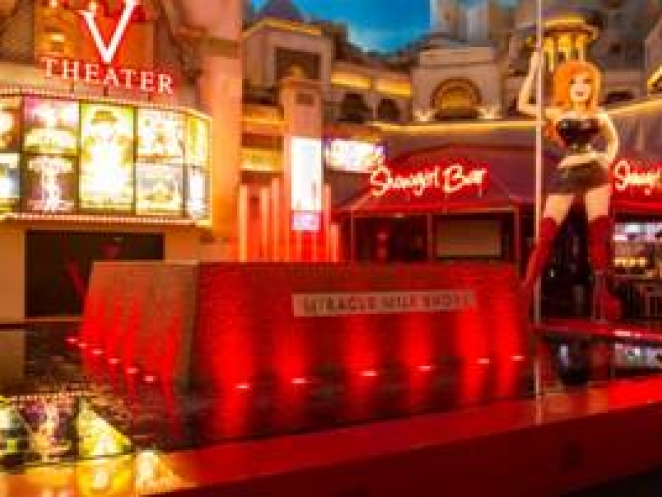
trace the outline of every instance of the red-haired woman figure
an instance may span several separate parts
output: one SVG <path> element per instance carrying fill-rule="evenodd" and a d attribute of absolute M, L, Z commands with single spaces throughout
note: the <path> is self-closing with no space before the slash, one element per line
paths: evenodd
<path fill-rule="evenodd" d="M 608 114 L 598 107 L 601 74 L 594 65 L 583 61 L 567 61 L 559 66 L 553 74 L 553 105 L 544 107 L 544 118 L 547 123 L 547 133 L 563 147 L 566 153 L 556 168 L 551 184 L 547 185 L 544 211 L 539 230 L 538 242 L 530 257 L 525 278 L 522 285 L 525 296 L 529 302 L 535 284 L 547 261 L 560 226 L 566 217 L 575 199 L 579 197 L 583 200 L 589 223 L 589 254 L 595 277 L 593 317 L 615 319 L 620 313 L 620 303 L 610 295 L 605 284 L 605 274 L 609 265 L 609 248 L 612 230 L 610 214 L 611 189 L 609 167 L 616 157 L 619 141 L 615 128 Z M 529 71 L 521 89 L 518 100 L 518 111 L 536 117 L 537 110 L 531 99 L 534 79 L 541 61 L 535 51 L 531 58 Z M 602 137 L 605 144 L 604 151 L 596 150 L 592 144 L 598 137 Z"/>

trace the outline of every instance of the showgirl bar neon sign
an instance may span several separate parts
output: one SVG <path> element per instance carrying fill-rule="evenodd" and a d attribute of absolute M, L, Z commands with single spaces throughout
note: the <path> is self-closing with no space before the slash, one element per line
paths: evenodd
<path fill-rule="evenodd" d="M 647 196 L 651 195 L 657 190 L 662 190 L 662 166 L 658 165 L 651 168 L 638 168 L 635 162 L 625 159 L 620 159 L 613 167 L 613 174 L 614 188 L 617 192 L 634 191 L 641 191 Z"/>
<path fill-rule="evenodd" d="M 392 191 L 411 191 L 415 196 L 420 197 L 430 189 L 441 190 L 446 194 L 452 194 L 473 186 L 477 187 L 480 193 L 485 185 L 487 177 L 487 168 L 469 168 L 459 163 L 455 163 L 448 166 L 439 165 L 401 174 L 395 172 L 383 164 L 374 169 L 370 178 L 371 192 L 374 197 L 380 197 Z"/>
<path fill-rule="evenodd" d="M 112 65 L 115 59 L 120 46 L 126 35 L 132 15 L 140 3 L 140 0 L 125 0 L 124 7 L 120 18 L 109 41 L 104 40 L 98 25 L 95 12 L 87 10 L 78 11 L 97 50 L 101 63 L 78 60 L 72 60 L 49 56 L 43 57 L 47 78 L 57 78 L 67 81 L 139 91 L 147 93 L 155 93 L 169 95 L 173 94 L 173 78 L 170 74 L 151 70 L 117 67 Z"/>

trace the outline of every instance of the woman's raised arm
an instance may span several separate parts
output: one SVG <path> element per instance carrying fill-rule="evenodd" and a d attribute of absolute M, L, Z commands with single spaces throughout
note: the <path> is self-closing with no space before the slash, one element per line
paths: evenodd
<path fill-rule="evenodd" d="M 602 110 L 598 115 L 602 130 L 603 130 L 606 144 L 603 161 L 608 168 L 617 157 L 619 146 L 619 139 L 617 131 L 610 116 L 606 111 Z"/>
<path fill-rule="evenodd" d="M 540 66 L 540 58 L 538 53 L 535 49 L 531 55 L 529 66 L 529 71 L 524 80 L 518 96 L 517 105 L 517 110 L 522 113 L 533 117 L 537 117 L 537 109 L 536 105 L 531 103 L 531 99 L 533 91 L 536 74 Z"/>

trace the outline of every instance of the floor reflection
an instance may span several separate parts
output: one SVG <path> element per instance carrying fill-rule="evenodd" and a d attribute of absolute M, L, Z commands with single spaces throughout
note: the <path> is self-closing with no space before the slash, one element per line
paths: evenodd
<path fill-rule="evenodd" d="M 429 412 L 441 412 L 496 400 L 503 382 L 510 382 L 526 396 L 531 392 L 530 368 L 519 356 L 465 361 L 450 357 L 426 358 L 424 362 L 400 363 L 396 362 L 355 370 L 346 370 L 337 365 L 327 364 L 308 374 L 292 377 L 260 376 L 214 391 L 198 386 L 181 390 L 135 368 L 129 371 L 116 359 L 77 343 L 75 327 L 27 330 L 25 379 L 7 391 L 0 407 L 1 464 L 4 469 L 91 460 L 85 480 L 90 487 L 100 488 L 112 485 L 106 473 L 120 474 L 120 469 L 108 469 L 96 461 L 105 461 L 110 456 L 133 455 L 137 463 L 136 485 L 143 486 L 154 480 L 153 475 L 168 480 L 167 471 L 155 464 L 154 451 L 175 451 L 231 441 L 322 430 L 348 425 Z M 508 377 L 493 374 L 497 367 L 508 372 Z M 506 369 L 498 361 L 509 361 Z M 470 392 L 463 386 L 471 382 Z"/>

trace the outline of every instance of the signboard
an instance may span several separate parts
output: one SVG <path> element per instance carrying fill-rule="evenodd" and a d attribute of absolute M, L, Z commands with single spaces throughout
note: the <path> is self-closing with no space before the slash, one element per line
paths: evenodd
<path fill-rule="evenodd" d="M 26 210 L 32 212 L 73 212 L 75 208 L 76 179 L 74 162 L 71 158 L 50 156 L 31 156 L 26 159 L 26 178 L 25 182 L 26 200 Z"/>
<path fill-rule="evenodd" d="M 206 171 L 202 168 L 193 166 L 188 166 L 186 172 L 186 212 L 187 216 L 193 219 L 204 219 L 208 217 L 209 213 L 208 209 L 209 199 L 209 185 Z"/>
<path fill-rule="evenodd" d="M 282 154 L 280 150 L 267 149 L 251 148 L 243 147 L 241 151 L 241 169 L 247 171 L 270 172 L 277 172 L 282 171 Z"/>
<path fill-rule="evenodd" d="M 136 214 L 143 215 L 166 215 L 181 216 L 183 209 L 183 196 L 184 186 L 183 170 L 181 166 L 138 163 L 136 167 Z"/>
<path fill-rule="evenodd" d="M 6 212 L 14 210 L 20 199 L 20 169 L 19 164 L 20 156 L 16 153 L 0 153 L 0 212 Z"/>
<path fill-rule="evenodd" d="M 629 192 L 635 194 L 639 193 L 645 196 L 650 196 L 662 193 L 662 165 L 645 166 L 633 160 L 625 159 L 621 159 L 613 165 L 613 184 L 616 192 Z"/>
<path fill-rule="evenodd" d="M 74 155 L 78 153 L 79 116 L 79 102 L 35 97 L 24 97 L 24 151 L 32 153 Z"/>
<path fill-rule="evenodd" d="M 137 114 L 138 131 L 137 140 L 137 160 L 146 162 L 176 164 L 184 164 L 184 136 L 185 118 L 180 112 L 152 109 L 138 109 Z"/>
<path fill-rule="evenodd" d="M 314 212 L 294 211 L 292 214 L 292 227 L 293 231 L 304 232 L 318 232 L 321 228 L 321 217 L 319 212 Z"/>
<path fill-rule="evenodd" d="M 291 209 L 295 211 L 318 212 L 322 210 L 322 160 L 321 143 L 319 139 L 292 137 L 291 142 Z"/>
<path fill-rule="evenodd" d="M 294 220 L 298 217 L 295 213 L 320 213 L 322 209 L 322 149 L 320 139 L 293 137 L 291 141 L 291 209 L 294 214 Z M 310 231 L 299 223 L 293 222 L 292 229 L 302 231 Z"/>
<path fill-rule="evenodd" d="M 134 129 L 133 108 L 104 104 L 82 103 L 81 108 L 81 137 L 80 192 L 81 208 L 85 210 L 106 211 L 131 211 L 133 204 L 133 167 Z"/>
<path fill-rule="evenodd" d="M 186 124 L 186 164 L 201 167 L 208 167 L 209 163 L 209 152 L 210 130 L 209 122 L 202 118 L 194 116 L 188 116 Z"/>
<path fill-rule="evenodd" d="M 477 306 L 475 290 L 435 290 L 433 291 L 408 291 L 362 292 L 314 293 L 292 294 L 292 301 L 293 316 L 300 317 L 333 316 L 383 314 L 395 314 L 421 312 L 439 312 L 460 311 Z"/>
<path fill-rule="evenodd" d="M 87 36 L 93 43 L 101 62 L 93 62 L 82 60 L 73 60 L 51 56 L 42 57 L 42 61 L 47 78 L 56 78 L 72 83 L 77 83 L 150 93 L 169 95 L 174 93 L 174 79 L 170 74 L 145 68 L 139 68 L 119 67 L 114 65 L 117 54 L 129 28 L 135 9 L 140 5 L 140 0 L 125 0 L 122 12 L 115 25 L 111 27 L 112 31 L 109 37 L 100 29 L 97 14 L 101 9 L 78 10 L 82 22 L 82 36 Z"/>
<path fill-rule="evenodd" d="M 339 139 L 327 139 L 324 144 L 324 158 L 326 167 L 332 169 L 346 172 L 363 173 L 367 173 L 385 161 L 385 149 L 383 145 L 374 143 L 351 140 Z"/>
<path fill-rule="evenodd" d="M 384 164 L 377 167 L 371 174 L 370 178 L 371 192 L 373 196 L 380 197 L 388 193 L 398 191 L 410 192 L 417 197 L 421 197 L 429 190 L 439 190 L 448 195 L 456 193 L 469 187 L 475 187 L 479 193 L 486 187 L 487 175 L 487 169 L 483 167 L 477 167 L 460 163 L 453 163 L 449 165 L 437 165 L 414 170 L 407 169 L 401 172 L 393 170 Z"/>
<path fill-rule="evenodd" d="M 21 97 L 0 97 L 0 151 L 7 152 L 11 151 L 14 152 L 19 150 L 20 146 L 20 140 L 21 132 L 20 121 Z"/>

